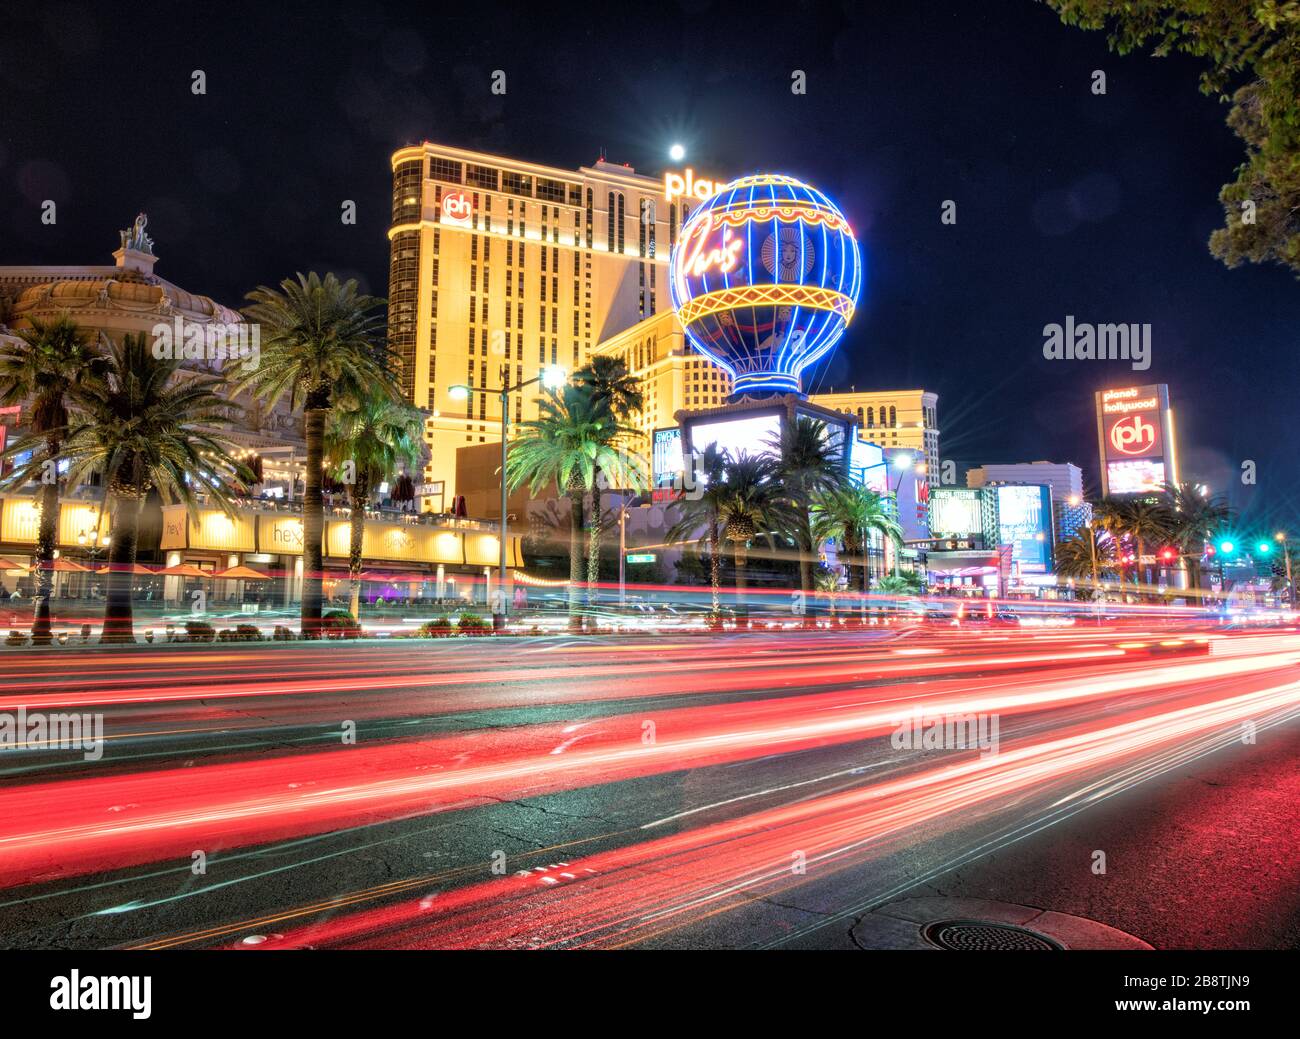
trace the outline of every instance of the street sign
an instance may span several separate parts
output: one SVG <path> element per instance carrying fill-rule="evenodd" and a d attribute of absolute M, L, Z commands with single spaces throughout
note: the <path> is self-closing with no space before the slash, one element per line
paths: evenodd
<path fill-rule="evenodd" d="M 638 554 L 628 554 L 625 561 L 630 564 L 639 563 L 652 563 L 656 561 L 656 555 L 653 553 L 642 553 Z"/>

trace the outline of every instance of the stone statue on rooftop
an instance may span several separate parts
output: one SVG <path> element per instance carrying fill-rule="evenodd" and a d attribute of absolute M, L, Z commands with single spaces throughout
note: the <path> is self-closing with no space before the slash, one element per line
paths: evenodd
<path fill-rule="evenodd" d="M 145 232 L 147 224 L 147 216 L 142 212 L 137 215 L 131 229 L 120 231 L 121 241 L 121 247 L 153 255 L 152 240 Z"/>

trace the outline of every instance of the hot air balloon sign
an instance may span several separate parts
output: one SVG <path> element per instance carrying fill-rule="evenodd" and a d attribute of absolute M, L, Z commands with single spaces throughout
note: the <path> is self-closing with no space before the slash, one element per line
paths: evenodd
<path fill-rule="evenodd" d="M 801 391 L 800 373 L 828 353 L 844 333 L 857 305 L 863 270 L 857 241 L 845 216 L 825 194 L 793 177 L 757 174 L 726 183 L 694 210 L 686 221 L 670 257 L 670 290 L 673 304 L 693 347 L 731 374 L 735 395 Z"/>

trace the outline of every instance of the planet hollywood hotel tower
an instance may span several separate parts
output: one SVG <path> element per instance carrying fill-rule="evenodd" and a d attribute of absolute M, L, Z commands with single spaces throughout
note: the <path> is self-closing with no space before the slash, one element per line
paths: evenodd
<path fill-rule="evenodd" d="M 666 268 L 671 247 L 694 198 L 665 196 L 665 182 L 603 160 L 573 172 L 426 142 L 397 150 L 392 157 L 393 183 L 389 289 L 389 340 L 400 361 L 403 392 L 411 403 L 428 411 L 426 434 L 432 453 L 420 492 L 422 509 L 449 510 L 453 499 L 457 448 L 500 440 L 500 370 L 506 364 L 511 385 L 536 377 L 550 364 L 572 371 L 586 363 L 595 345 L 670 306 Z M 511 398 L 511 424 L 537 418 L 540 386 L 536 384 Z M 452 386 L 470 386 L 469 398 L 452 399 Z"/>

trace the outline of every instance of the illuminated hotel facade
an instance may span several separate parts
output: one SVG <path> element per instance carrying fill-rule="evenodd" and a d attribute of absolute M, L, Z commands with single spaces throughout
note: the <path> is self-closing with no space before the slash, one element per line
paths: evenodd
<path fill-rule="evenodd" d="M 658 179 L 606 161 L 568 170 L 427 142 L 394 151 L 389 291 L 389 342 L 400 361 L 405 398 L 427 412 L 425 435 L 431 451 L 420 491 L 421 509 L 448 512 L 457 493 L 456 452 L 463 447 L 500 441 L 500 373 L 504 364 L 510 385 L 536 378 L 550 364 L 572 371 L 597 355 L 620 357 L 641 384 L 645 407 L 632 421 L 641 435 L 640 451 L 648 459 L 654 430 L 676 426 L 675 412 L 725 405 L 732 390 L 731 375 L 692 348 L 672 307 L 668 277 L 669 253 L 693 208 L 712 193 L 713 183 L 682 170 Z M 938 479 L 937 394 L 922 390 L 812 394 L 810 401 L 856 418 L 861 438 L 887 448 L 909 448 L 925 458 L 932 484 Z M 539 383 L 511 396 L 511 426 L 538 416 Z M 451 388 L 470 386 L 469 397 L 453 399 Z"/>
<path fill-rule="evenodd" d="M 427 410 L 426 434 L 431 456 L 420 491 L 424 507 L 440 512 L 449 509 L 454 492 L 455 452 L 463 446 L 498 441 L 501 417 L 498 392 L 503 365 L 511 385 L 535 378 L 550 364 L 571 371 L 588 362 L 597 345 L 648 319 L 671 312 L 666 271 L 669 251 L 694 199 L 666 197 L 665 182 L 603 160 L 576 170 L 564 170 L 427 142 L 397 150 L 392 156 L 393 190 L 390 232 L 389 341 L 400 360 L 403 394 L 416 406 Z M 536 418 L 539 385 L 512 397 L 512 424 Z M 454 400 L 449 391 L 454 385 L 471 387 L 468 398 Z"/>

